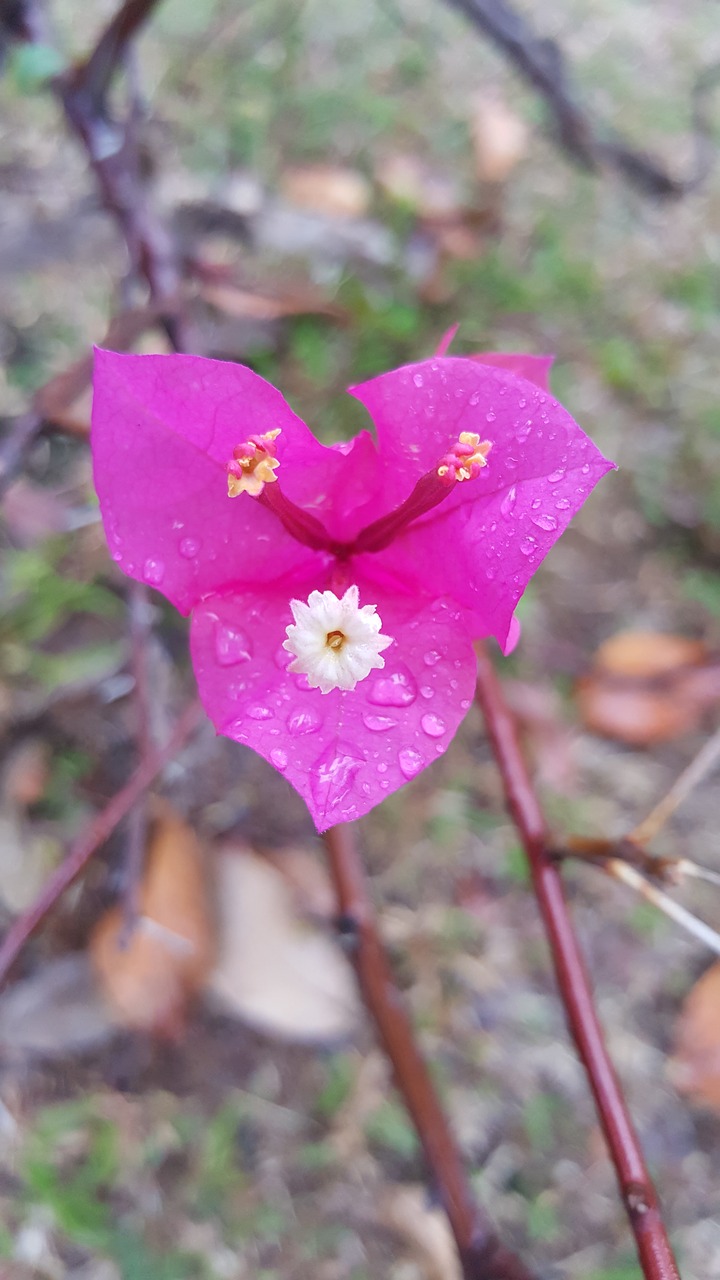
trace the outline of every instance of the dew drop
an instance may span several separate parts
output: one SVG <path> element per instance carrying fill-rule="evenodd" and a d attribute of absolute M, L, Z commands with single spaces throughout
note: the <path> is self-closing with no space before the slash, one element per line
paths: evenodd
<path fill-rule="evenodd" d="M 527 535 L 520 543 L 520 550 L 522 554 L 528 557 L 532 556 L 537 548 L 536 540 L 531 536 Z"/>
<path fill-rule="evenodd" d="M 265 721 L 273 718 L 274 712 L 268 707 L 261 704 L 253 704 L 246 709 L 246 715 L 250 718 L 257 721 Z"/>
<path fill-rule="evenodd" d="M 531 517 L 535 525 L 546 531 L 554 531 L 557 527 L 557 519 L 553 515 L 544 513 Z"/>
<path fill-rule="evenodd" d="M 282 772 L 287 768 L 288 762 L 288 758 L 286 752 L 280 748 L 275 748 L 270 753 L 270 762 L 276 769 Z"/>
<path fill-rule="evenodd" d="M 301 709 L 297 709 L 291 713 L 286 722 L 289 733 L 293 736 L 301 736 L 317 732 L 322 725 L 322 717 L 311 707 Z"/>
<path fill-rule="evenodd" d="M 447 728 L 446 724 L 440 717 L 433 714 L 424 714 L 421 719 L 421 727 L 427 736 L 434 738 L 440 737 L 445 733 Z"/>
<path fill-rule="evenodd" d="M 486 421 L 491 424 L 496 418 L 496 414 L 492 411 L 488 411 L 486 415 Z"/>
<path fill-rule="evenodd" d="M 563 465 L 549 474 L 547 478 L 550 483 L 555 483 L 560 481 L 564 477 L 566 469 Z"/>
<path fill-rule="evenodd" d="M 441 654 L 434 650 L 432 650 L 425 653 L 423 660 L 426 665 L 430 667 L 435 666 L 441 659 Z"/>
<path fill-rule="evenodd" d="M 347 794 L 358 771 L 366 760 L 352 748 L 334 740 L 314 763 L 311 773 L 311 790 L 315 803 L 323 813 L 341 802 Z"/>
<path fill-rule="evenodd" d="M 152 585 L 156 585 L 162 582 L 165 575 L 165 566 L 162 561 L 150 558 L 145 561 L 143 571 L 143 575 L 146 582 Z"/>
<path fill-rule="evenodd" d="M 201 540 L 194 538 L 188 537 L 182 539 L 179 545 L 179 552 L 182 557 L 189 560 L 194 559 L 198 554 L 201 548 Z"/>
<path fill-rule="evenodd" d="M 501 502 L 500 511 L 505 518 L 509 518 L 514 510 L 517 498 L 517 490 L 515 486 L 512 486 Z"/>
<path fill-rule="evenodd" d="M 427 700 L 431 699 L 434 695 L 434 691 L 432 687 L 428 685 L 422 685 L 419 690 L 422 697 Z"/>
<path fill-rule="evenodd" d="M 377 773 L 383 774 L 387 772 L 388 767 L 386 763 L 382 762 L 377 765 Z"/>
<path fill-rule="evenodd" d="M 368 699 L 373 705 L 400 707 L 405 707 L 411 705 L 417 697 L 417 685 L 409 670 L 400 668 L 393 672 L 378 677 L 374 682 L 368 694 Z"/>
<path fill-rule="evenodd" d="M 378 715 L 366 714 L 363 717 L 363 723 L 368 729 L 374 732 L 384 732 L 397 726 L 398 721 L 391 717 Z"/>
<path fill-rule="evenodd" d="M 403 748 L 398 754 L 398 761 L 400 769 L 404 776 L 408 779 L 415 777 L 423 768 L 423 759 L 419 752 L 412 748 Z"/>
<path fill-rule="evenodd" d="M 215 634 L 215 653 L 218 663 L 222 666 L 229 666 L 248 661 L 252 654 L 252 647 L 248 636 L 240 629 L 222 623 L 217 626 Z"/>
<path fill-rule="evenodd" d="M 558 500 L 555 504 L 557 510 L 565 510 L 569 509 L 571 505 L 570 501 L 566 497 Z"/>
<path fill-rule="evenodd" d="M 582 474 L 588 474 L 590 470 L 590 467 L 588 463 L 585 463 L 581 469 Z"/>
<path fill-rule="evenodd" d="M 467 711 L 471 705 L 471 701 L 468 699 L 463 699 L 460 704 L 460 706 L 463 711 Z"/>
<path fill-rule="evenodd" d="M 538 509 L 541 503 L 541 497 L 537 497 L 532 500 L 531 507 L 534 511 Z"/>

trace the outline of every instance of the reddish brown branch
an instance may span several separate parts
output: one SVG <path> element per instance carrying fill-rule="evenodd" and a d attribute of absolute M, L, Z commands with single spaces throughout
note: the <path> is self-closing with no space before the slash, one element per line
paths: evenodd
<path fill-rule="evenodd" d="M 680 1280 L 658 1202 L 626 1104 L 605 1044 L 594 1005 L 589 980 L 565 899 L 558 867 L 550 856 L 547 827 L 522 755 L 514 721 L 504 699 L 501 686 L 485 650 L 479 651 L 477 697 L 485 717 L 489 737 L 503 780 L 508 808 L 522 838 L 547 935 L 569 1027 L 592 1088 L 601 1123 L 617 1175 L 620 1191 L 635 1237 L 640 1262 L 647 1280 Z"/>
<path fill-rule="evenodd" d="M 362 864 L 350 828 L 346 824 L 327 831 L 325 838 L 339 909 L 338 930 L 353 964 L 365 1004 L 375 1024 L 379 1039 L 391 1062 L 398 1087 L 415 1126 L 455 1238 L 462 1263 L 465 1280 L 531 1280 L 531 1273 L 522 1261 L 500 1243 L 491 1224 L 475 1203 L 463 1163 L 425 1062 L 416 1043 L 410 1019 L 394 981 L 380 938 Z"/>
<path fill-rule="evenodd" d="M 11 925 L 0 947 L 0 986 L 4 982 L 12 965 L 26 942 L 99 847 L 105 842 L 124 818 L 128 815 L 157 775 L 176 754 L 196 727 L 201 717 L 201 708 L 198 701 L 193 701 L 180 716 L 170 737 L 164 746 L 145 756 L 127 783 L 91 821 L 73 844 L 66 858 L 49 879 L 34 904 Z"/>

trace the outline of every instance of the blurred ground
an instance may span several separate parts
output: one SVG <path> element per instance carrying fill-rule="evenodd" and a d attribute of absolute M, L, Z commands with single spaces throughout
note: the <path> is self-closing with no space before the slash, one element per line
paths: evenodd
<path fill-rule="evenodd" d="M 579 175 L 541 133 L 541 109 L 496 55 L 440 4 L 275 2 L 239 9 L 227 0 L 168 0 L 139 44 L 139 79 L 149 99 L 148 151 L 156 166 L 156 197 L 190 254 L 233 265 L 235 284 L 224 292 L 197 289 L 192 318 L 199 350 L 252 363 L 329 439 L 359 427 L 359 407 L 340 395 L 349 382 L 430 352 L 448 324 L 462 322 L 455 351 L 496 348 L 558 353 L 553 389 L 621 470 L 604 482 L 542 570 L 523 604 L 524 641 L 503 668 L 528 719 L 529 684 L 541 695 L 532 747 L 544 796 L 557 830 L 619 835 L 648 810 L 706 737 L 708 724 L 644 752 L 605 741 L 580 728 L 571 686 L 601 641 L 626 626 L 680 632 L 720 647 L 720 413 L 717 394 L 719 169 L 698 193 L 676 203 L 653 205 L 612 180 Z M 0 1276 L 110 1280 L 140 1277 L 277 1280 L 420 1280 L 446 1273 L 418 1243 L 425 1202 L 406 1193 L 423 1179 L 414 1138 L 364 1024 L 341 1043 L 288 1044 L 204 1003 L 176 1046 L 113 1030 L 74 969 L 64 995 L 46 985 L 61 956 L 83 950 L 97 915 L 122 885 L 125 836 L 119 834 L 25 955 L 18 976 L 41 976 L 45 1003 L 0 1030 Z M 568 1044 L 540 930 L 478 716 L 471 712 L 450 753 L 363 823 L 363 839 L 392 955 L 482 1198 L 505 1235 L 550 1275 L 625 1280 L 639 1275 L 584 1081 Z M 3 507 L 0 645 L 0 722 L 4 767 L 0 816 L 0 895 L 5 922 L 29 899 L 86 815 L 125 780 L 134 754 L 123 583 L 111 567 L 97 520 L 84 444 L 60 436 L 40 443 Z M 125 260 L 75 144 L 64 136 L 52 98 L 33 90 L 34 67 L 16 55 L 0 84 L 2 188 L 0 342 L 5 360 L 0 411 L 9 415 L 104 333 Z M 718 1117 L 676 1094 L 667 1068 L 679 1006 L 710 957 L 666 922 L 588 869 L 569 873 L 572 898 L 608 1036 L 667 1211 L 685 1280 L 708 1280 L 720 1272 Z M 688 100 L 696 72 L 720 56 L 713 11 L 702 0 L 562 2 L 536 19 L 567 47 L 592 110 L 682 174 L 692 161 Z M 210 845 L 220 837 L 274 846 L 313 840 L 297 798 L 259 761 L 204 731 L 166 774 L 164 789 Z M 190 687 L 184 623 L 157 599 L 152 659 L 161 737 Z M 717 866 L 718 787 L 705 783 L 657 846 Z M 52 5 L 62 47 L 80 53 L 113 6 Z M 717 904 L 705 892 L 683 898 L 718 922 Z M 80 1008 L 86 1020 L 72 1043 L 67 1027 Z"/>

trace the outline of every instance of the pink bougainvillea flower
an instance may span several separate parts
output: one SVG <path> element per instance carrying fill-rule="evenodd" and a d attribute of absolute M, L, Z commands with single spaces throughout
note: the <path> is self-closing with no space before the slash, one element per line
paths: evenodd
<path fill-rule="evenodd" d="M 514 608 L 534 571 L 601 476 L 612 467 L 547 390 L 548 359 L 526 356 L 438 357 L 389 372 L 351 390 L 373 418 L 375 437 L 365 430 L 348 443 L 327 447 L 317 441 L 275 388 L 243 366 L 190 356 L 121 355 L 99 350 L 96 361 L 92 438 L 96 484 L 111 554 L 126 573 L 159 589 L 181 612 L 192 613 L 192 658 L 203 702 L 218 731 L 262 754 L 304 796 L 319 830 L 360 816 L 444 753 L 473 698 L 475 678 L 473 639 L 493 635 L 506 651 L 514 643 Z"/>

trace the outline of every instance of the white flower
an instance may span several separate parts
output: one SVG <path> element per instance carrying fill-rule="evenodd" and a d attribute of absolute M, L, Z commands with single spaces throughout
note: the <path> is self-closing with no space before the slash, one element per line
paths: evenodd
<path fill-rule="evenodd" d="M 381 620 L 373 603 L 359 607 L 359 588 L 353 584 L 340 599 L 331 590 L 311 592 L 307 603 L 297 600 L 290 601 L 294 620 L 288 627 L 284 648 L 295 656 L 288 668 L 289 672 L 305 674 L 310 686 L 326 694 L 336 688 L 351 690 L 373 670 L 383 668 L 386 662 L 379 654 L 392 643 L 392 637 L 380 634 Z"/>

